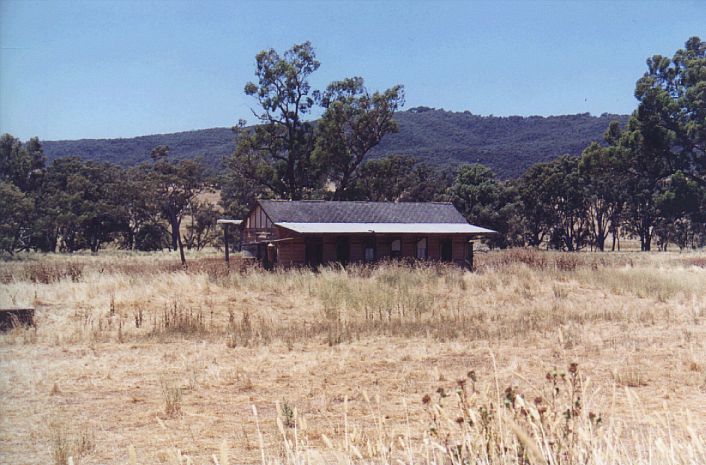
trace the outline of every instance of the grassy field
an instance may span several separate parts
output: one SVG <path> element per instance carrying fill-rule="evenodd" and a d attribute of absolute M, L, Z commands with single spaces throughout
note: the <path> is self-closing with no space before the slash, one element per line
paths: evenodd
<path fill-rule="evenodd" d="M 318 273 L 296 270 L 268 273 L 234 264 L 229 273 L 218 256 L 190 256 L 188 271 L 178 268 L 176 255 L 29 256 L 0 264 L 0 307 L 36 306 L 37 328 L 15 329 L 0 336 L 0 463 L 14 464 L 96 464 L 307 464 L 332 463 L 419 464 L 706 464 L 706 254 L 651 253 L 573 254 L 515 250 L 478 254 L 476 274 L 439 266 L 413 267 L 388 264 L 375 268 L 323 269 Z"/>

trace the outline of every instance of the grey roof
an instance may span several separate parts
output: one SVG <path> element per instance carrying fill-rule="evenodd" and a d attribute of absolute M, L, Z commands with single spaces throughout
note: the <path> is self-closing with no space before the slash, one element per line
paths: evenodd
<path fill-rule="evenodd" d="M 418 223 L 444 223 L 467 224 L 466 220 L 451 203 L 432 202 L 424 203 L 402 202 L 398 203 L 386 202 L 330 201 L 303 201 L 259 200 L 260 204 L 273 223 Z"/>

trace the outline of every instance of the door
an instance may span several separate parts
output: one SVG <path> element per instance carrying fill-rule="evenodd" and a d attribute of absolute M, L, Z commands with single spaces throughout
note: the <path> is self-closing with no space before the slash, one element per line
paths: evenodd
<path fill-rule="evenodd" d="M 445 238 L 440 241 L 440 257 L 443 262 L 452 262 L 452 242 L 451 238 Z"/>
<path fill-rule="evenodd" d="M 350 257 L 350 241 L 349 237 L 338 237 L 336 240 L 336 261 L 344 265 L 348 264 Z"/>
<path fill-rule="evenodd" d="M 311 237 L 305 239 L 305 261 L 306 265 L 312 268 L 316 268 L 320 266 L 322 262 L 323 256 L 323 241 L 321 237 Z"/>

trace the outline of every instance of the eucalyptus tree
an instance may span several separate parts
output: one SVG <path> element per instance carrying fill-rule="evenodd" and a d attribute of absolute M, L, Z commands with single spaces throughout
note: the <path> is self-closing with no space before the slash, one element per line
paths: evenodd
<path fill-rule="evenodd" d="M 529 168 L 519 180 L 519 192 L 525 225 L 525 235 L 528 245 L 538 246 L 544 242 L 553 247 L 573 251 L 583 248 L 587 244 L 589 219 L 586 213 L 586 199 L 578 169 L 578 158 L 565 155 L 550 162 L 536 164 Z"/>
<path fill-rule="evenodd" d="M 654 148 L 652 155 L 661 161 L 661 166 L 670 174 L 677 171 L 706 187 L 706 43 L 698 37 L 691 37 L 685 44 L 685 48 L 677 50 L 671 59 L 660 55 L 655 55 L 647 60 L 648 71 L 636 82 L 635 96 L 639 102 L 638 107 L 632 115 L 632 131 L 639 131 L 645 142 Z"/>
<path fill-rule="evenodd" d="M 245 93 L 255 98 L 258 105 L 253 111 L 257 121 L 254 127 L 248 127 L 243 119 L 235 128 L 237 144 L 234 154 L 227 162 L 228 173 L 220 179 L 227 197 L 224 203 L 242 209 L 256 195 L 291 199 L 331 197 L 335 199 L 354 198 L 360 195 L 358 182 L 369 153 L 388 134 L 398 130 L 392 115 L 404 104 L 404 87 L 397 85 L 381 92 L 371 92 L 365 86 L 363 78 L 355 77 L 332 82 L 323 92 L 312 88 L 309 77 L 321 66 L 309 41 L 295 46 L 281 54 L 271 48 L 256 55 L 256 82 L 246 83 Z M 322 117 L 317 121 L 311 121 L 314 110 L 323 109 Z"/>
<path fill-rule="evenodd" d="M 381 92 L 369 92 L 362 77 L 354 77 L 331 83 L 324 92 L 321 99 L 321 104 L 325 111 L 317 126 L 316 148 L 313 155 L 315 163 L 319 166 L 326 180 L 334 184 L 333 200 L 349 198 L 361 172 L 361 167 L 370 151 L 377 146 L 385 135 L 397 131 L 398 127 L 393 118 L 394 114 L 404 103 L 404 90 L 400 84 Z"/>
<path fill-rule="evenodd" d="M 182 265 L 187 265 L 183 249 L 183 243 L 180 231 L 182 220 L 187 212 L 189 206 L 206 187 L 206 177 L 204 168 L 200 160 L 182 160 L 177 162 L 169 160 L 168 155 L 169 151 L 168 147 L 157 147 L 152 152 L 152 157 L 155 161 L 151 164 L 141 165 L 145 173 L 145 189 L 149 189 L 154 198 L 162 218 L 169 224 L 171 239 L 171 248 L 180 252 Z"/>
<path fill-rule="evenodd" d="M 357 178 L 356 185 L 348 190 L 348 197 L 357 200 L 383 201 L 394 202 L 425 202 L 437 200 L 444 196 L 446 190 L 450 183 L 450 175 L 434 167 L 410 157 L 398 155 L 392 155 L 383 158 L 369 160 L 363 163 L 360 169 L 361 173 Z"/>
<path fill-rule="evenodd" d="M 625 197 L 625 192 L 622 180 L 623 172 L 620 158 L 616 156 L 615 148 L 602 146 L 594 142 L 583 151 L 580 158 L 578 167 L 586 202 L 586 212 L 588 216 L 588 226 L 593 244 L 597 250 L 604 251 L 607 237 L 612 233 L 613 241 L 612 249 L 615 249 Z"/>
<path fill-rule="evenodd" d="M 46 168 L 46 158 L 38 138 L 33 138 L 25 143 L 9 134 L 3 134 L 0 138 L 0 180 L 12 183 L 22 192 L 29 192 L 35 190 L 41 182 L 41 178 Z"/>
<path fill-rule="evenodd" d="M 113 165 L 82 160 L 77 157 L 66 157 L 55 160 L 48 169 L 40 198 L 46 212 L 54 212 L 46 218 L 55 237 L 48 242 L 59 245 L 62 251 L 73 252 L 87 247 L 94 253 L 98 251 L 104 243 L 112 241 L 114 237 L 121 229 L 122 223 L 120 212 L 122 199 L 114 195 L 120 182 L 121 169 Z"/>
<path fill-rule="evenodd" d="M 12 254 L 16 251 L 26 249 L 30 247 L 30 240 L 32 233 L 32 219 L 34 208 L 34 199 L 28 196 L 12 183 L 4 180 L 0 180 L 0 217 L 3 219 L 0 223 L 0 251 Z"/>
<path fill-rule="evenodd" d="M 650 251 L 656 228 L 662 229 L 664 236 L 665 226 L 677 216 L 699 217 L 704 204 L 697 202 L 688 202 L 683 205 L 692 205 L 692 211 L 675 212 L 673 199 L 679 198 L 688 191 L 696 189 L 693 194 L 697 198 L 701 198 L 699 192 L 706 188 L 706 43 L 693 36 L 686 43 L 684 49 L 679 49 L 671 59 L 660 55 L 655 55 L 647 60 L 648 71 L 636 82 L 635 95 L 639 103 L 619 141 L 619 145 L 625 153 L 627 190 L 626 217 L 628 228 L 640 238 L 641 250 Z M 687 179 L 691 181 L 689 189 L 682 189 Z"/>
<path fill-rule="evenodd" d="M 699 229 L 703 229 L 705 211 L 704 206 L 705 191 L 697 182 L 680 171 L 678 171 L 663 182 L 663 190 L 654 198 L 660 219 L 656 229 L 659 239 L 659 244 L 662 250 L 666 250 L 670 241 L 675 243 L 681 249 L 687 247 L 694 234 L 698 234 Z"/>
<path fill-rule="evenodd" d="M 482 225 L 498 232 L 499 233 L 488 241 L 491 246 L 505 247 L 509 245 L 513 245 L 523 242 L 513 224 L 519 215 L 519 201 L 516 190 L 511 184 L 497 180 L 493 171 L 489 168 L 481 164 L 467 164 L 461 166 L 453 182 L 447 192 L 449 198 L 470 223 Z"/>
<path fill-rule="evenodd" d="M 34 237 L 36 233 L 34 225 L 38 218 L 37 199 L 46 170 L 45 164 L 46 160 L 40 143 L 37 138 L 33 138 L 25 143 L 9 134 L 3 134 L 0 138 L 0 216 L 3 224 L 0 228 L 0 250 L 10 253 L 20 250 L 28 250 L 34 246 Z"/>
<path fill-rule="evenodd" d="M 232 163 L 247 165 L 250 173 L 261 183 L 265 185 L 279 197 L 291 199 L 301 199 L 307 190 L 315 188 L 318 180 L 312 164 L 311 157 L 315 142 L 314 125 L 305 119 L 310 113 L 318 99 L 318 93 L 313 91 L 309 82 L 310 75 L 318 69 L 320 64 L 310 43 L 306 42 L 294 46 L 281 55 L 273 49 L 265 50 L 256 55 L 256 71 L 257 83 L 250 82 L 245 85 L 245 93 L 257 100 L 259 108 L 253 112 L 259 123 L 254 129 L 246 129 L 244 123 L 236 128 L 238 135 L 238 144 Z"/>

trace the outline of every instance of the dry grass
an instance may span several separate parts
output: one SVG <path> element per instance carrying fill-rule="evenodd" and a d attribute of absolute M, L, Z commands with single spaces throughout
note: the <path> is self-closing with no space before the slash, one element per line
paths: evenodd
<path fill-rule="evenodd" d="M 706 273 L 703 254 L 566 254 L 516 250 L 478 254 L 478 274 L 441 266 L 412 267 L 389 264 L 380 267 L 266 272 L 236 263 L 228 270 L 217 256 L 189 256 L 189 269 L 181 270 L 175 257 L 164 254 L 28 257 L 1 265 L 0 306 L 36 306 L 37 330 L 16 329 L 0 337 L 0 463 L 48 463 L 78 446 L 46 429 L 57 414 L 75 430 L 95 433 L 80 456 L 73 451 L 73 463 L 187 463 L 187 457 L 195 463 L 475 463 L 479 464 L 580 463 L 704 463 L 706 415 L 701 414 L 705 387 Z M 572 371 L 571 362 L 579 362 L 582 374 Z"/>

